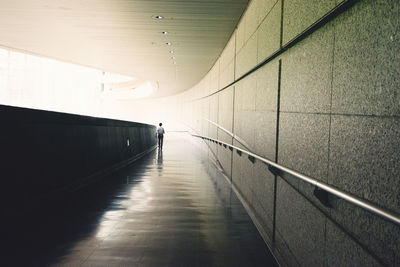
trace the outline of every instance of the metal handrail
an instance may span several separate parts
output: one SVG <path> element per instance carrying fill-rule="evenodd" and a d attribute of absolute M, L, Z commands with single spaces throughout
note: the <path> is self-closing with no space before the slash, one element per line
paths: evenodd
<path fill-rule="evenodd" d="M 205 118 L 205 120 L 217 127 L 219 129 L 220 129 L 229 135 L 237 141 L 242 145 L 248 149 L 250 150 L 250 145 L 245 142 L 245 141 L 235 134 L 231 132 L 225 128 L 218 124 L 217 123 Z"/>
<path fill-rule="evenodd" d="M 316 180 L 312 178 L 271 161 L 263 157 L 246 150 L 240 148 L 216 139 L 191 133 L 192 136 L 212 141 L 224 146 L 225 147 L 229 147 L 236 150 L 246 154 L 251 157 L 267 164 L 304 181 L 311 184 L 316 186 L 334 195 L 369 211 L 386 219 L 400 226 L 400 216 L 392 211 L 387 211 L 373 204 L 359 198 L 351 194 L 342 191 L 332 186 Z"/>

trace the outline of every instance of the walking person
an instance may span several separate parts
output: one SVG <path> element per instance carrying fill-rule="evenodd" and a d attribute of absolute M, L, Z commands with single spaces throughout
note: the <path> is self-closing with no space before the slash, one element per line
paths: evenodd
<path fill-rule="evenodd" d="M 157 129 L 158 145 L 159 149 L 162 149 L 163 143 L 163 137 L 165 132 L 163 126 L 162 128 L 162 123 L 159 123 L 159 127 Z"/>

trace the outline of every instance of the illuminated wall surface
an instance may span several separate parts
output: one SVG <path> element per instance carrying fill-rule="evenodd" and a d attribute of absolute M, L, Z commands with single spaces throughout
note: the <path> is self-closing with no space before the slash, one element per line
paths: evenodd
<path fill-rule="evenodd" d="M 181 102 L 181 118 L 199 134 L 224 141 L 248 150 L 352 194 L 400 215 L 400 35 L 400 2 L 396 0 L 377 1 L 373 0 L 350 1 L 290 0 L 267 1 L 252 0 L 226 47 L 210 71 L 198 84 L 178 96 Z M 313 195 L 314 187 L 292 177 L 275 177 L 263 163 L 253 163 L 247 158 L 211 142 L 211 153 L 215 155 L 247 204 L 265 238 L 283 265 L 298 266 L 400 266 L 400 227 L 330 195 L 330 209 Z M 227 131 L 236 135 L 234 139 Z M 271 241 L 275 233 L 276 242 Z"/>

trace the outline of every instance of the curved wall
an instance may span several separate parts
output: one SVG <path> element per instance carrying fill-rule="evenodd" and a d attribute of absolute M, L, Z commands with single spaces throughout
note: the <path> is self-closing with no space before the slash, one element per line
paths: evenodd
<path fill-rule="evenodd" d="M 220 57 L 207 75 L 194 87 L 176 97 L 181 101 L 180 112 L 183 120 L 200 134 L 242 147 L 385 208 L 400 214 L 400 149 L 399 145 L 400 135 L 400 72 L 399 18 L 400 5 L 397 0 L 378 1 L 300 0 L 252 0 L 238 26 Z M 276 177 L 262 164 L 253 162 L 211 142 L 210 147 L 241 196 L 260 231 L 282 265 L 300 266 L 400 265 L 400 227 L 332 196 L 328 196 L 331 208 L 326 207 L 314 195 L 314 187 L 290 177 Z"/>
<path fill-rule="evenodd" d="M 155 147 L 156 143 L 155 132 L 155 126 L 145 124 L 83 116 L 61 113 L 4 106 L 0 105 L 1 138 L 0 143 L 0 172 L 2 176 L 2 186 L 1 195 L 8 207 L 17 210 L 27 208 L 32 205 L 40 205 L 44 203 L 41 199 L 50 200 L 76 190 L 94 181 L 99 177 L 130 163 Z"/>

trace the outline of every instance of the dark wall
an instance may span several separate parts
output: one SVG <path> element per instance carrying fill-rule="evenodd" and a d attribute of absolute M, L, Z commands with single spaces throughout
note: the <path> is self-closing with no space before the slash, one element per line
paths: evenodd
<path fill-rule="evenodd" d="M 7 203 L 13 203 L 17 199 L 27 201 L 52 197 L 70 192 L 95 180 L 101 175 L 123 166 L 137 158 L 156 145 L 154 126 L 138 123 L 106 119 L 13 107 L 0 105 L 0 120 L 1 126 L 0 137 L 0 159 L 1 195 L 6 198 Z M 129 140 L 129 147 L 126 141 Z"/>

